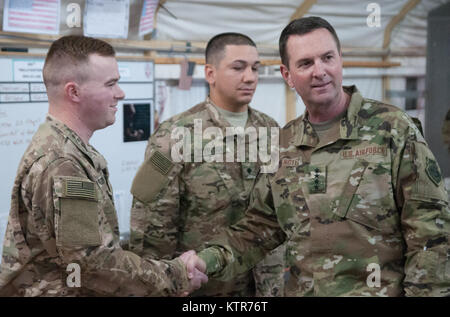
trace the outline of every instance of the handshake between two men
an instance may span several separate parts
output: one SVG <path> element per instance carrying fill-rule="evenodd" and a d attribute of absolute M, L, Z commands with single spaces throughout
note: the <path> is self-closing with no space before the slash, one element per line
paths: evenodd
<path fill-rule="evenodd" d="M 204 284 L 208 283 L 208 278 L 206 274 L 205 275 L 206 269 L 206 265 L 204 261 L 198 256 L 194 250 L 190 250 L 180 255 L 180 260 L 185 264 L 190 285 L 190 289 L 179 295 L 183 296 L 187 296 L 194 291 L 200 288 Z"/>

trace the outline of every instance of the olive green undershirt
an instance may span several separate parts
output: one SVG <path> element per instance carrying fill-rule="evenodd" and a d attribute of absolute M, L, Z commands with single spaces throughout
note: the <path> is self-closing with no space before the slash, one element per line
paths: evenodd
<path fill-rule="evenodd" d="M 248 119 L 248 108 L 246 111 L 242 112 L 233 112 L 226 110 L 214 105 L 215 107 L 227 121 L 231 126 L 236 127 L 240 127 L 245 128 L 246 123 Z"/>
<path fill-rule="evenodd" d="M 324 145 L 332 141 L 336 140 L 337 136 L 339 136 L 340 130 L 340 122 L 343 117 L 347 115 L 347 108 L 338 115 L 332 119 L 324 122 L 316 123 L 311 123 L 311 124 L 319 139 L 318 147 Z"/>

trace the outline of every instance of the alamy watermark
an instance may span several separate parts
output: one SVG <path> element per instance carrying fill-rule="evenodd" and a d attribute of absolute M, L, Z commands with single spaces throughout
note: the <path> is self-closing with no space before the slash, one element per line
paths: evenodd
<path fill-rule="evenodd" d="M 68 13 L 66 20 L 66 24 L 69 28 L 80 27 L 81 27 L 81 8 L 79 4 L 75 3 L 69 3 L 67 6 L 66 10 Z"/>
<path fill-rule="evenodd" d="M 369 3 L 366 8 L 366 11 L 371 12 L 368 16 L 366 20 L 368 28 L 369 27 L 381 27 L 381 8 L 379 4 L 374 2 L 375 3 Z"/>
<path fill-rule="evenodd" d="M 70 272 L 67 277 L 66 281 L 66 285 L 69 287 L 73 288 L 77 288 L 81 287 L 81 269 L 79 264 L 75 263 L 69 263 L 66 268 L 66 272 Z"/>
<path fill-rule="evenodd" d="M 366 280 L 366 283 L 369 288 L 379 288 L 381 285 L 381 272 L 380 265 L 376 263 L 371 263 L 367 265 L 366 270 L 367 272 L 371 272 L 368 276 Z"/>
<path fill-rule="evenodd" d="M 171 150 L 171 159 L 175 162 L 257 162 L 259 156 L 259 160 L 262 164 L 261 169 L 261 173 L 273 173 L 278 170 L 279 158 L 279 127 L 247 127 L 245 130 L 241 127 L 227 127 L 225 130 L 225 137 L 222 129 L 218 127 L 209 127 L 203 130 L 202 119 L 194 119 L 194 135 L 192 140 L 191 129 L 184 127 L 177 127 L 171 131 L 171 139 L 176 141 Z M 246 151 L 246 142 L 248 145 L 248 151 Z"/>

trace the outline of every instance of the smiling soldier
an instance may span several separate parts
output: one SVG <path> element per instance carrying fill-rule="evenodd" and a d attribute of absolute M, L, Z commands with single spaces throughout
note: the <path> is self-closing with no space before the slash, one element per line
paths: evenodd
<path fill-rule="evenodd" d="M 308 17 L 292 21 L 281 33 L 279 44 L 282 62 L 281 71 L 283 78 L 302 98 L 306 106 L 305 114 L 285 125 L 280 134 L 280 167 L 275 174 L 260 174 L 252 194 L 250 206 L 243 219 L 214 241 L 210 241 L 211 247 L 199 253 L 199 257 L 205 260 L 209 277 L 226 279 L 250 268 L 268 251 L 287 240 L 287 263 L 290 268 L 290 277 L 285 287 L 288 296 L 450 296 L 449 258 L 450 214 L 443 180 L 437 163 L 420 132 L 408 115 L 397 107 L 363 97 L 355 86 L 342 86 L 342 55 L 339 41 L 334 29 L 327 21 L 318 17 Z"/>
<path fill-rule="evenodd" d="M 11 208 L 3 248 L 2 261 L 0 269 L 0 296 L 146 296 L 183 295 L 199 287 L 207 278 L 201 272 L 188 270 L 194 275 L 189 279 L 184 265 L 195 259 L 195 252 L 187 252 L 176 259 L 168 261 L 145 260 L 134 254 L 121 248 L 119 242 L 119 230 L 107 165 L 105 158 L 88 143 L 95 131 L 106 127 L 114 123 L 118 102 L 125 97 L 118 83 L 120 77 L 113 47 L 101 40 L 80 36 L 64 36 L 52 43 L 45 61 L 43 72 L 49 103 L 49 112 L 45 121 L 35 134 L 20 163 L 12 193 Z"/>

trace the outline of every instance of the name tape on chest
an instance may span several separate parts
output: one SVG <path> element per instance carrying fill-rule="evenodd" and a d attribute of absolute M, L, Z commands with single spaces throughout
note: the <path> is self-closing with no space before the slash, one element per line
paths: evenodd
<path fill-rule="evenodd" d="M 283 158 L 282 161 L 282 166 L 291 167 L 295 167 L 300 165 L 301 164 L 301 160 L 297 158 L 293 159 L 287 158 Z"/>

